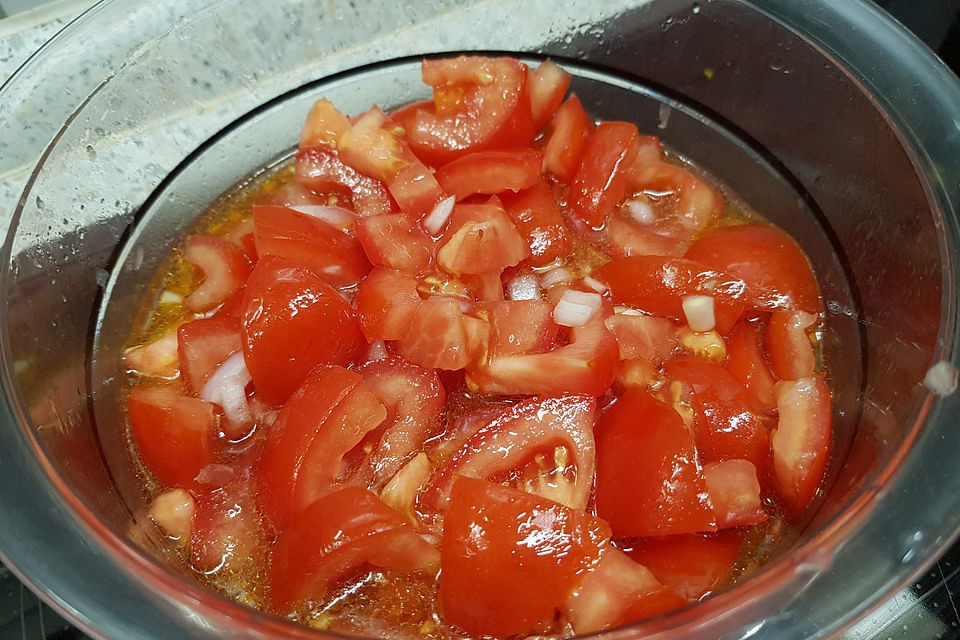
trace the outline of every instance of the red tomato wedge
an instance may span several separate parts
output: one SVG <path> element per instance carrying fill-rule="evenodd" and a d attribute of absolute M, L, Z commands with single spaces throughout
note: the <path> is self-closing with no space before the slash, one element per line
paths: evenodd
<path fill-rule="evenodd" d="M 200 470 L 215 459 L 216 452 L 213 438 L 216 431 L 218 420 L 214 405 L 199 399 L 183 395 L 173 388 L 148 386 L 141 384 L 131 390 L 128 400 L 128 409 L 132 434 L 143 463 L 164 485 L 187 488 L 193 487 L 195 478 Z"/>
<path fill-rule="evenodd" d="M 703 461 L 709 462 L 739 458 L 749 459 L 762 473 L 768 468 L 769 440 L 762 422 L 750 409 L 750 402 L 743 387 L 724 369 L 697 356 L 679 356 L 665 363 L 663 369 L 668 379 L 681 385 L 679 392 L 680 399 L 691 407 L 694 413 L 694 428 L 697 449 Z"/>
<path fill-rule="evenodd" d="M 608 521 L 616 537 L 653 536 L 716 530 L 716 521 L 709 500 L 702 471 L 697 461 L 693 438 L 680 417 L 672 408 L 635 386 L 631 386 L 600 418 L 597 439 L 596 507 L 598 515 Z"/>
<path fill-rule="evenodd" d="M 418 219 L 430 212 L 437 204 L 448 197 L 447 193 L 442 189 L 433 172 L 420 161 L 416 161 L 402 167 L 390 181 L 389 186 L 391 192 L 401 209 L 406 213 Z"/>
<path fill-rule="evenodd" d="M 598 314 L 583 326 L 571 328 L 570 343 L 545 353 L 502 356 L 491 356 L 484 362 L 473 364 L 467 370 L 467 383 L 473 388 L 484 393 L 508 395 L 553 395 L 567 393 L 580 393 L 596 396 L 602 395 L 611 385 L 616 375 L 619 361 L 619 350 L 615 337 L 607 330 Z"/>
<path fill-rule="evenodd" d="M 350 364 L 366 350 L 366 342 L 351 308 L 332 287 L 306 268 L 283 258 L 268 256 L 260 260 L 247 282 L 243 318 L 243 342 L 244 358 L 257 390 L 264 401 L 273 405 L 282 404 L 300 385 L 312 369 L 319 364 Z"/>
<path fill-rule="evenodd" d="M 648 203 L 638 204 L 631 202 L 613 211 L 609 216 L 604 230 L 606 234 L 606 244 L 611 255 L 622 257 L 640 255 L 680 257 L 684 254 L 693 240 L 693 233 L 676 227 L 657 218 L 658 211 Z M 636 207 L 642 207 L 638 210 L 641 215 L 635 216 L 630 211 Z"/>
<path fill-rule="evenodd" d="M 642 309 L 651 313 L 685 321 L 682 305 L 683 298 L 692 295 L 711 296 L 714 301 L 714 311 L 718 331 L 722 334 L 728 333 L 744 310 L 745 286 L 743 281 L 720 271 L 703 266 L 691 260 L 656 256 L 632 256 L 612 260 L 593 271 L 593 277 L 608 286 L 614 303 Z"/>
<path fill-rule="evenodd" d="M 529 264 L 534 267 L 545 266 L 569 254 L 573 248 L 570 236 L 548 183 L 539 179 L 534 185 L 515 194 L 505 193 L 500 195 L 505 211 L 516 227 L 530 251 Z"/>
<path fill-rule="evenodd" d="M 580 584 L 565 604 L 564 613 L 577 634 L 587 634 L 628 624 L 684 606 L 687 602 L 672 589 L 661 584 L 649 569 L 639 564 L 615 547 L 609 546 L 603 550 L 599 563 L 587 570 Z"/>
<path fill-rule="evenodd" d="M 539 623 L 552 618 L 556 608 L 562 606 L 576 585 L 580 574 L 597 561 L 610 536 L 609 528 L 600 520 L 587 514 L 529 494 L 482 480 L 460 477 L 454 482 L 449 509 L 445 517 L 441 547 L 440 602 L 445 619 L 468 633 L 503 638 L 526 633 Z"/>
<path fill-rule="evenodd" d="M 458 201 L 475 194 L 495 194 L 507 191 L 515 192 L 532 186 L 541 180 L 542 153 L 533 149 L 510 149 L 476 152 L 463 156 L 444 165 L 436 171 L 436 178 L 445 192 L 455 196 Z"/>
<path fill-rule="evenodd" d="M 356 224 L 358 238 L 367 257 L 374 266 L 384 267 L 415 275 L 428 268 L 432 263 L 436 249 L 434 241 L 421 230 L 418 225 L 407 216 L 396 214 L 393 215 L 373 216 L 359 219 Z"/>
<path fill-rule="evenodd" d="M 418 366 L 396 357 L 366 363 L 358 369 L 366 386 L 386 409 L 387 418 L 378 429 L 367 435 L 373 447 L 364 465 L 365 469 L 361 476 L 369 475 L 371 484 L 378 488 L 393 477 L 408 459 L 421 449 L 426 440 L 442 432 L 446 392 L 435 371 Z"/>
<path fill-rule="evenodd" d="M 726 340 L 727 357 L 722 366 L 745 388 L 754 411 L 761 413 L 772 413 L 776 408 L 775 380 L 767 363 L 761 342 L 762 338 L 758 323 L 743 320 L 738 322 Z"/>
<path fill-rule="evenodd" d="M 639 176 L 635 184 L 651 201 L 659 221 L 680 232 L 685 231 L 690 234 L 700 231 L 709 223 L 721 215 L 723 211 L 724 201 L 716 191 L 705 182 L 684 168 L 663 162 L 659 162 L 654 165 L 647 164 L 638 169 Z M 659 143 L 657 143 L 657 156 L 659 157 Z"/>
<path fill-rule="evenodd" d="M 548 303 L 538 300 L 499 302 L 491 306 L 489 314 L 492 330 L 489 351 L 492 357 L 545 352 L 552 346 L 559 332 L 559 327 L 552 318 L 552 306 Z"/>
<path fill-rule="evenodd" d="M 197 491 L 196 508 L 191 528 L 190 547 L 190 561 L 193 568 L 208 574 L 216 572 L 221 574 L 253 567 L 262 557 L 265 540 L 248 474 L 229 467 L 218 469 L 217 475 L 225 475 L 224 482 L 201 482 L 202 488 Z M 206 473 L 206 468 L 200 475 L 201 480 Z"/>
<path fill-rule="evenodd" d="M 194 235 L 187 239 L 184 255 L 185 259 L 202 272 L 203 280 L 183 302 L 185 308 L 190 311 L 197 312 L 209 311 L 222 303 L 244 284 L 252 269 L 250 262 L 239 248 L 220 237 L 207 235 Z"/>
<path fill-rule="evenodd" d="M 571 75 L 549 60 L 543 62 L 535 69 L 528 73 L 527 85 L 529 93 L 533 127 L 534 131 L 540 131 L 551 119 L 560 106 L 571 80 Z"/>
<path fill-rule="evenodd" d="M 766 345 L 771 369 L 776 377 L 781 380 L 795 380 L 813 376 L 816 364 L 813 346 L 807 332 L 815 326 L 819 319 L 816 315 L 800 311 L 772 313 L 766 329 Z"/>
<path fill-rule="evenodd" d="M 618 314 L 607 317 L 604 321 L 605 325 L 615 336 L 619 346 L 620 360 L 639 358 L 654 362 L 660 362 L 669 356 L 678 346 L 677 328 L 669 319 L 652 316 L 629 314 Z"/>
<path fill-rule="evenodd" d="M 688 601 L 695 601 L 723 586 L 742 545 L 744 534 L 736 529 L 709 534 L 689 534 L 639 540 L 632 543 L 627 551 L 629 557 L 647 567 L 659 581 L 671 588 Z"/>
<path fill-rule="evenodd" d="M 706 485 L 718 524 L 718 528 L 725 528 L 737 526 L 748 526 L 767 520 L 768 516 L 762 507 L 760 495 L 761 489 L 757 476 L 757 469 L 750 461 L 739 459 L 732 459 L 719 462 L 708 463 L 704 467 L 704 474 Z"/>
<path fill-rule="evenodd" d="M 423 367 L 450 370 L 462 369 L 469 363 L 471 353 L 468 329 L 459 302 L 450 298 L 436 297 L 420 302 L 410 321 L 409 329 L 400 337 L 397 345 L 401 355 L 408 360 Z"/>
<path fill-rule="evenodd" d="M 742 279 L 747 285 L 749 304 L 761 310 L 797 309 L 814 314 L 820 313 L 823 308 L 817 281 L 805 256 L 793 238 L 776 228 L 760 224 L 746 224 L 725 227 L 709 232 L 696 241 L 685 254 L 687 258 Z"/>
<path fill-rule="evenodd" d="M 374 268 L 360 286 L 355 301 L 359 323 L 365 336 L 369 341 L 382 340 L 397 340 L 410 334 L 408 330 L 420 304 L 421 299 L 417 291 L 417 282 L 413 277 L 394 270 L 379 268 Z"/>
<path fill-rule="evenodd" d="M 623 201 L 630 189 L 630 177 L 628 169 L 635 163 L 638 151 L 639 137 L 636 125 L 623 122 L 602 122 L 589 136 L 580 166 L 570 185 L 569 204 L 573 213 L 589 226 L 595 229 L 602 228 L 608 215 Z"/>
<path fill-rule="evenodd" d="M 434 88 L 434 109 L 417 109 L 407 132 L 410 146 L 417 157 L 432 166 L 439 166 L 471 152 L 500 148 L 529 147 L 534 137 L 534 132 L 526 83 L 527 66 L 512 58 L 489 58 L 474 56 L 461 56 L 453 59 L 424 60 L 422 67 L 423 81 Z"/>
<path fill-rule="evenodd" d="M 320 496 L 331 491 L 341 474 L 341 459 L 363 439 L 365 435 L 383 422 L 387 415 L 386 409 L 363 384 L 359 373 L 336 366 L 322 366 L 315 369 L 284 405 L 270 429 L 258 464 L 255 470 L 261 508 L 265 517 L 281 530 L 300 512 Z"/>
<path fill-rule="evenodd" d="M 336 288 L 349 288 L 357 285 L 372 268 L 359 241 L 345 229 L 338 228 L 325 221 L 291 208 L 269 205 L 254 205 L 253 209 L 254 231 L 258 256 L 271 255 L 281 257 L 308 268 L 325 281 Z"/>
<path fill-rule="evenodd" d="M 193 321 L 181 325 L 177 332 L 179 361 L 183 379 L 189 390 L 195 394 L 199 394 L 210 377 L 227 358 L 242 348 L 240 320 L 236 317 L 213 317 Z"/>
<path fill-rule="evenodd" d="M 312 147 L 335 148 L 340 138 L 350 127 L 350 121 L 341 113 L 337 110 L 329 100 L 324 98 L 319 100 L 312 106 L 302 130 L 299 145 L 300 149 Z"/>
<path fill-rule="evenodd" d="M 544 172 L 550 173 L 563 183 L 570 184 L 580 167 L 593 124 L 576 96 L 572 96 L 562 104 L 550 122 L 550 128 L 544 147 Z"/>
<path fill-rule="evenodd" d="M 790 518 L 798 518 L 810 502 L 822 481 L 829 453 L 832 434 L 832 423 L 829 392 L 822 377 L 812 377 L 789 382 L 782 382 L 777 384 L 779 418 L 777 428 L 771 436 L 775 488 Z"/>
<path fill-rule="evenodd" d="M 530 398 L 498 410 L 482 410 L 477 415 L 479 428 L 437 472 L 431 485 L 422 496 L 421 502 L 430 508 L 443 509 L 447 505 L 451 489 L 458 477 L 492 479 L 532 461 L 536 454 L 545 452 L 552 460 L 554 447 L 566 447 L 569 464 L 575 466 L 575 480 L 557 488 L 545 497 L 577 509 L 585 509 L 589 497 L 594 473 L 595 456 L 593 431 L 596 409 L 596 399 L 586 396 L 565 395 L 551 398 Z"/>
<path fill-rule="evenodd" d="M 396 208 L 385 185 L 380 181 L 362 174 L 342 162 L 335 150 L 316 147 L 302 149 L 296 156 L 295 180 L 301 185 L 316 192 L 330 192 L 349 197 L 357 214 L 361 216 L 384 215 L 392 213 Z"/>
<path fill-rule="evenodd" d="M 448 230 L 449 238 L 440 248 L 437 255 L 438 264 L 446 271 L 454 275 L 469 274 L 498 274 L 506 268 L 517 264 L 529 255 L 529 250 L 512 221 L 508 218 L 499 204 L 492 203 L 480 205 L 456 205 Z"/>
<path fill-rule="evenodd" d="M 417 535 L 412 526 L 369 491 L 359 487 L 347 487 L 319 499 L 302 512 L 299 518 L 281 532 L 277 540 L 268 574 L 271 606 L 276 612 L 289 612 L 301 601 L 322 598 L 338 582 L 365 567 L 371 566 L 388 571 L 404 573 L 434 568 L 438 562 L 438 550 Z"/>

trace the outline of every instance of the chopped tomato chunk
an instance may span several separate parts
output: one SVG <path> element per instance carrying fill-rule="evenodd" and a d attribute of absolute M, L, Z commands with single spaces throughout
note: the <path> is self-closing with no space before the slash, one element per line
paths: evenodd
<path fill-rule="evenodd" d="M 128 409 L 132 434 L 144 464 L 162 483 L 169 486 L 191 488 L 198 473 L 215 458 L 214 436 L 218 420 L 214 405 L 199 399 L 183 395 L 173 388 L 149 386 L 141 384 L 131 390 L 128 400 Z"/>
<path fill-rule="evenodd" d="M 534 133 L 526 82 L 527 66 L 512 58 L 489 58 L 474 56 L 461 56 L 453 59 L 424 60 L 422 70 L 423 81 L 434 88 L 434 109 L 417 109 L 407 132 L 411 150 L 428 165 L 439 166 L 468 153 L 491 149 L 530 146 Z"/>
<path fill-rule="evenodd" d="M 445 517 L 441 549 L 440 602 L 444 618 L 469 633 L 504 638 L 529 632 L 537 624 L 552 618 L 555 609 L 563 605 L 578 582 L 578 576 L 597 561 L 610 536 L 609 528 L 597 518 L 532 495 L 482 480 L 460 477 L 454 482 L 449 509 Z"/>
<path fill-rule="evenodd" d="M 238 317 L 211 317 L 182 324 L 177 333 L 179 359 L 183 378 L 189 390 L 196 394 L 200 393 L 206 383 L 216 370 L 227 358 L 241 349 L 241 323 Z"/>
<path fill-rule="evenodd" d="M 627 550 L 629 557 L 647 567 L 659 581 L 671 588 L 688 601 L 695 601 L 723 586 L 739 553 L 744 537 L 742 531 L 729 530 L 708 534 L 685 534 L 634 541 Z"/>
<path fill-rule="evenodd" d="M 630 188 L 629 169 L 635 161 L 638 153 L 639 136 L 635 125 L 623 122 L 603 122 L 589 135 L 581 164 L 570 186 L 569 204 L 572 210 L 584 223 L 594 228 L 602 227 L 608 215 L 623 201 Z"/>
<path fill-rule="evenodd" d="M 547 60 L 542 63 L 535 69 L 529 72 L 527 82 L 529 93 L 533 127 L 534 131 L 540 131 L 551 119 L 561 104 L 571 80 L 571 75 L 563 70 L 551 61 Z"/>
<path fill-rule="evenodd" d="M 257 390 L 265 402 L 274 405 L 282 404 L 304 380 L 309 372 L 318 364 L 350 364 L 366 350 L 366 343 L 351 308 L 332 287 L 306 268 L 282 258 L 268 256 L 259 261 L 248 282 L 244 302 L 243 327 L 243 342 L 244 358 Z"/>
<path fill-rule="evenodd" d="M 722 214 L 724 203 L 719 194 L 705 182 L 684 168 L 663 162 L 639 168 L 636 185 L 651 202 L 659 222 L 664 225 L 664 230 L 672 230 L 677 234 L 685 231 L 689 234 L 702 230 L 707 224 Z M 657 144 L 657 155 L 659 155 L 659 144 Z"/>
<path fill-rule="evenodd" d="M 302 149 L 296 156 L 296 167 L 295 178 L 298 183 L 311 190 L 319 192 L 332 192 L 349 197 L 357 214 L 361 216 L 384 215 L 392 213 L 395 209 L 389 192 L 384 184 L 378 180 L 364 175 L 343 163 L 335 150 L 316 147 Z"/>
<path fill-rule="evenodd" d="M 617 314 L 604 319 L 605 326 L 613 333 L 617 340 L 621 360 L 638 358 L 655 362 L 660 362 L 670 355 L 678 345 L 677 331 L 674 323 L 667 319 L 648 315 L 630 314 Z"/>
<path fill-rule="evenodd" d="M 412 277 L 394 270 L 375 267 L 360 285 L 356 298 L 358 320 L 364 334 L 369 341 L 382 340 L 398 340 L 408 335 L 410 325 L 417 311 L 421 300 L 417 290 L 417 281 Z"/>
<path fill-rule="evenodd" d="M 444 191 L 455 196 L 458 201 L 475 194 L 495 194 L 507 191 L 515 192 L 532 186 L 541 180 L 540 171 L 543 157 L 542 153 L 533 149 L 481 151 L 469 154 L 447 163 L 436 172 L 436 178 Z"/>
<path fill-rule="evenodd" d="M 504 193 L 500 196 L 507 214 L 514 223 L 530 252 L 529 263 L 535 267 L 547 265 L 569 254 L 572 248 L 570 236 L 548 183 L 539 179 L 534 185 L 515 194 Z"/>
<path fill-rule="evenodd" d="M 706 485 L 718 524 L 718 528 L 753 525 L 766 520 L 768 516 L 762 507 L 760 496 L 761 489 L 757 476 L 757 469 L 750 461 L 739 459 L 708 463 L 704 467 L 704 474 Z"/>
<path fill-rule="evenodd" d="M 454 275 L 499 273 L 505 268 L 516 265 L 529 254 L 529 250 L 512 222 L 498 204 L 457 205 L 450 225 L 451 235 L 438 251 L 438 262 L 443 269 Z"/>
<path fill-rule="evenodd" d="M 492 332 L 489 350 L 492 357 L 545 352 L 553 345 L 559 331 L 559 327 L 552 318 L 552 308 L 550 304 L 539 300 L 524 300 L 495 303 L 490 309 L 490 319 Z"/>
<path fill-rule="evenodd" d="M 124 354 L 123 359 L 127 369 L 135 371 L 141 375 L 154 376 L 170 379 L 176 378 L 179 372 L 178 340 L 176 331 L 170 331 L 150 343 L 130 348 Z"/>
<path fill-rule="evenodd" d="M 414 276 L 429 267 L 433 261 L 435 250 L 434 241 L 406 216 L 394 214 L 382 216 L 371 216 L 357 221 L 357 235 L 364 251 L 373 265 L 394 269 Z"/>
<path fill-rule="evenodd" d="M 754 410 L 760 413 L 771 413 L 776 407 L 775 380 L 768 365 L 761 345 L 762 341 L 758 323 L 744 320 L 738 322 L 726 341 L 727 357 L 723 365 L 746 390 Z"/>
<path fill-rule="evenodd" d="M 317 101 L 311 108 L 302 131 L 299 144 L 300 149 L 314 147 L 335 148 L 340 138 L 351 127 L 348 119 L 336 109 L 330 101 L 324 98 Z"/>
<path fill-rule="evenodd" d="M 557 179 L 566 184 L 571 182 L 580 167 L 592 126 L 592 122 L 576 96 L 572 96 L 562 104 L 552 119 L 544 150 L 544 159 L 543 170 L 554 175 Z"/>
<path fill-rule="evenodd" d="M 464 368 L 470 360 L 470 343 L 464 316 L 457 301 L 449 298 L 437 298 L 421 301 L 411 319 L 409 329 L 399 338 L 398 347 L 401 354 L 409 361 L 428 368 L 455 370 Z"/>
<path fill-rule="evenodd" d="M 622 396 L 602 414 L 598 425 L 597 450 L 596 505 L 598 515 L 608 521 L 616 537 L 652 536 L 715 530 L 717 525 L 709 500 L 702 471 L 697 460 L 693 438 L 676 411 L 637 386 L 626 388 Z"/>
<path fill-rule="evenodd" d="M 196 509 L 191 529 L 190 546 L 190 559 L 192 567 L 206 574 L 234 572 L 255 569 L 258 562 L 262 561 L 264 538 L 248 473 L 226 467 L 222 478 L 218 478 L 212 483 L 202 481 L 196 502 Z M 204 480 L 205 469 L 200 475 L 200 479 Z"/>
<path fill-rule="evenodd" d="M 188 238 L 183 256 L 203 273 L 203 281 L 191 294 L 184 299 L 184 307 L 190 311 L 199 312 L 211 310 L 225 301 L 244 284 L 252 269 L 250 262 L 238 247 L 217 236 L 195 235 Z"/>
<path fill-rule="evenodd" d="M 818 316 L 801 311 L 792 312 L 775 312 L 771 314 L 766 333 L 766 344 L 771 368 L 775 376 L 781 380 L 794 380 L 813 376 L 815 368 L 815 357 L 812 344 L 806 332 L 817 324 Z"/>
<path fill-rule="evenodd" d="M 782 382 L 777 384 L 779 418 L 777 428 L 771 436 L 775 487 L 790 517 L 795 518 L 800 516 L 812 499 L 822 481 L 829 452 L 832 432 L 832 423 L 829 391 L 821 377 L 812 377 L 789 382 Z"/>
<path fill-rule="evenodd" d="M 322 598 L 337 582 L 370 565 L 384 570 L 405 573 L 433 568 L 438 564 L 438 551 L 418 535 L 406 520 L 367 490 L 359 487 L 347 487 L 317 500 L 301 513 L 300 517 L 280 533 L 275 546 L 269 572 L 270 598 L 273 609 L 280 613 L 289 611 L 302 601 Z"/>
<path fill-rule="evenodd" d="M 308 268 L 325 281 L 337 288 L 349 288 L 357 285 L 369 271 L 371 266 L 359 241 L 345 229 L 338 228 L 328 222 L 291 208 L 268 205 L 253 207 L 254 231 L 258 256 L 271 255 L 281 257 Z"/>

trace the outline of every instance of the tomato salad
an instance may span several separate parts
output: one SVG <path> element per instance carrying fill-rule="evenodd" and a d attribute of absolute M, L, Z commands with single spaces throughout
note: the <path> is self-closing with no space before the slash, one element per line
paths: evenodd
<path fill-rule="evenodd" d="M 823 481 L 831 440 L 830 396 L 816 346 L 824 311 L 816 278 L 795 240 L 766 222 L 735 213 L 705 175 L 665 155 L 659 141 L 628 122 L 596 121 L 568 89 L 571 76 L 550 61 L 532 69 L 512 58 L 461 57 L 423 61 L 422 76 L 434 98 L 387 113 L 376 107 L 350 118 L 322 99 L 308 113 L 292 167 L 269 174 L 227 220 L 186 238 L 145 312 L 153 331 L 124 354 L 134 382 L 128 397 L 129 428 L 152 500 L 149 516 L 168 537 L 178 541 L 193 571 L 249 604 L 322 628 L 385 635 L 516 637 L 594 632 L 644 619 L 687 605 L 726 584 L 752 530 L 802 520 Z"/>

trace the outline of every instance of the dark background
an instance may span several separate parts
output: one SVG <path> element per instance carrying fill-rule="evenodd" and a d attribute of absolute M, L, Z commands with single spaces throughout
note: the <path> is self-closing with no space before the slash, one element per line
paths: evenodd
<path fill-rule="evenodd" d="M 956 596 L 960 595 L 960 543 L 948 551 L 941 560 L 916 583 L 898 593 L 846 633 L 845 640 L 960 640 L 960 617 Z M 0 640 L 75 640 L 87 638 L 40 601 L 0 564 Z M 888 11 L 934 50 L 956 72 L 960 72 L 960 0 L 875 0 L 876 4 Z"/>

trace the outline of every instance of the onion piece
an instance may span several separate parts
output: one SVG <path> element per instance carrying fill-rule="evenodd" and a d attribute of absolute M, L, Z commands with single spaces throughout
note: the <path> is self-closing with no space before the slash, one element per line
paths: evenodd
<path fill-rule="evenodd" d="M 368 360 L 372 362 L 375 361 L 385 359 L 389 356 L 389 352 L 384 341 L 380 340 L 369 343 Z"/>
<path fill-rule="evenodd" d="M 590 276 L 585 276 L 582 281 L 588 287 L 601 294 L 607 292 L 608 288 L 606 285 Z"/>
<path fill-rule="evenodd" d="M 544 288 L 549 288 L 558 284 L 567 283 L 572 282 L 572 277 L 566 269 L 562 267 L 556 267 L 544 273 L 541 277 L 541 286 Z"/>
<path fill-rule="evenodd" d="M 655 220 L 655 216 L 653 208 L 650 203 L 642 200 L 629 200 L 624 205 L 627 211 L 633 220 L 640 224 L 647 225 L 652 224 Z"/>
<path fill-rule="evenodd" d="M 554 309 L 553 316 L 556 323 L 563 326 L 576 327 L 585 325 L 596 312 L 601 308 L 602 300 L 599 294 L 572 290 L 568 290 L 563 295 Z"/>
<path fill-rule="evenodd" d="M 682 308 L 688 324 L 693 331 L 699 333 L 712 331 L 715 326 L 714 301 L 713 297 L 700 295 L 691 295 L 682 298 Z"/>
<path fill-rule="evenodd" d="M 355 221 L 356 217 L 355 213 L 343 208 L 334 206 L 314 205 L 298 205 L 288 207 L 299 212 L 326 222 L 336 227 L 343 228 L 348 227 Z"/>
<path fill-rule="evenodd" d="M 238 351 L 220 365 L 204 386 L 200 395 L 201 399 L 221 406 L 227 419 L 235 423 L 245 423 L 253 421 L 246 395 L 246 386 L 252 379 L 244 360 L 242 351 Z"/>
<path fill-rule="evenodd" d="M 951 395 L 958 389 L 958 368 L 949 361 L 939 361 L 929 369 L 924 379 L 924 384 L 929 390 L 937 395 L 944 397 Z"/>
<path fill-rule="evenodd" d="M 161 295 L 159 299 L 159 304 L 182 304 L 184 299 L 182 296 L 173 292 L 168 290 L 164 290 Z"/>
<path fill-rule="evenodd" d="M 432 235 L 437 235 L 445 225 L 451 214 L 456 200 L 454 196 L 450 196 L 436 204 L 429 214 L 423 219 L 422 224 L 426 231 Z"/>
<path fill-rule="evenodd" d="M 533 274 L 524 274 L 516 277 L 509 281 L 506 288 L 506 295 L 508 299 L 513 301 L 528 300 L 536 300 L 540 299 L 540 282 L 538 277 Z"/>

